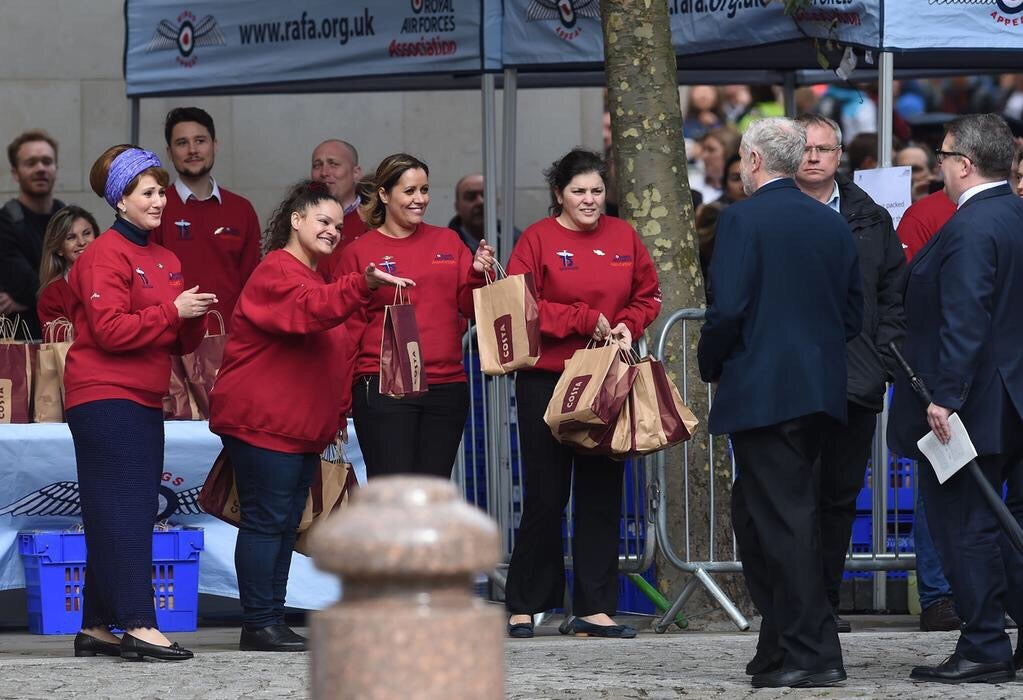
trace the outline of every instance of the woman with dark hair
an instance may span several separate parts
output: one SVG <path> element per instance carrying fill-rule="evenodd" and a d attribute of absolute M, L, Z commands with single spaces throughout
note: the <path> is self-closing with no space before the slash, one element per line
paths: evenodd
<path fill-rule="evenodd" d="M 350 346 L 342 323 L 356 309 L 368 303 L 378 286 L 412 284 L 411 280 L 390 276 L 371 263 L 328 284 L 317 270 L 318 263 L 330 255 L 340 240 L 344 208 L 323 183 L 306 181 L 295 186 L 274 213 L 265 233 L 269 251 L 246 282 L 235 308 L 223 360 L 211 398 L 210 430 L 221 436 L 233 464 L 241 512 L 235 559 L 243 621 L 239 648 L 248 651 L 305 651 L 306 639 L 285 625 L 284 612 L 288 578 L 296 532 L 323 449 L 344 431 L 351 402 Z"/>
<path fill-rule="evenodd" d="M 118 655 L 127 659 L 185 660 L 193 653 L 171 642 L 157 629 L 152 584 L 152 534 L 164 461 L 163 396 L 169 391 L 170 355 L 192 352 L 205 333 L 204 316 L 216 295 L 185 288 L 179 259 L 171 252 L 148 239 L 161 221 L 169 177 L 155 154 L 127 144 L 110 147 L 95 161 L 90 173 L 90 186 L 117 212 L 112 228 L 88 246 L 71 269 L 67 280 L 72 292 L 75 340 L 68 353 L 65 374 L 65 413 L 75 446 L 80 500 L 87 548 L 82 627 L 74 642 L 75 656 Z M 115 627 L 126 631 L 119 641 L 110 630 Z"/>
<path fill-rule="evenodd" d="M 723 194 L 718 200 L 722 205 L 726 205 L 745 200 L 748 196 L 743 187 L 740 171 L 740 164 L 741 160 L 740 156 L 737 152 L 726 161 L 724 168 L 724 173 Z"/>
<path fill-rule="evenodd" d="M 361 216 L 371 230 L 344 248 L 338 270 L 349 273 L 371 264 L 416 279 L 416 290 L 412 296 L 419 333 L 421 354 L 428 392 L 412 398 L 391 398 L 378 391 L 384 306 L 393 303 L 393 293 L 378 289 L 368 304 L 346 322 L 358 344 L 354 375 L 353 415 L 369 478 L 396 473 L 414 473 L 450 477 L 468 412 L 469 400 L 461 340 L 467 318 L 473 317 L 472 289 L 484 284 L 483 270 L 493 266 L 493 250 L 483 239 L 474 256 L 453 230 L 425 224 L 424 217 L 430 200 L 427 164 L 408 154 L 400 153 L 385 157 L 372 177 L 360 183 Z"/>
<path fill-rule="evenodd" d="M 700 140 L 700 157 L 703 167 L 703 174 L 692 179 L 690 183 L 692 189 L 699 191 L 703 197 L 703 203 L 707 204 L 716 200 L 721 196 L 724 188 L 724 166 L 738 152 L 741 136 L 735 129 L 729 126 L 708 130 Z"/>
<path fill-rule="evenodd" d="M 542 353 L 535 367 L 516 374 L 516 395 L 525 496 L 519 533 L 509 567 L 506 591 L 506 607 L 510 615 L 509 634 L 514 637 L 533 637 L 532 615 L 561 605 L 565 584 L 561 519 L 574 480 L 575 507 L 572 550 L 574 566 L 573 623 L 576 634 L 624 638 L 635 636 L 635 629 L 614 623 L 618 586 L 618 556 L 623 464 L 607 457 L 575 455 L 571 447 L 557 442 L 542 418 L 567 359 L 591 341 L 602 342 L 610 337 L 629 347 L 658 315 L 661 301 L 657 274 L 646 248 L 628 222 L 602 214 L 606 188 L 606 166 L 597 154 L 576 148 L 545 172 L 552 196 L 551 215 L 527 228 L 514 248 L 508 267 L 508 274 L 532 272 L 538 296 Z"/>
<path fill-rule="evenodd" d="M 99 228 L 92 214 L 79 206 L 69 205 L 55 213 L 48 223 L 44 236 L 39 278 L 41 283 L 38 294 L 37 313 L 45 335 L 45 327 L 58 318 L 71 319 L 71 310 L 73 298 L 67 279 L 71 266 L 98 234 Z"/>

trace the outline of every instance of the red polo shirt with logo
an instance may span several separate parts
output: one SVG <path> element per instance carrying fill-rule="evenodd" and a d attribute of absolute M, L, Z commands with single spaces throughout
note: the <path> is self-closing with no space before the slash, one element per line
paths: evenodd
<path fill-rule="evenodd" d="M 167 188 L 167 201 L 160 227 L 153 231 L 152 240 L 175 253 L 181 261 L 187 289 L 198 284 L 200 292 L 215 292 L 219 302 L 210 308 L 221 313 L 228 324 L 235 305 L 245 283 L 259 262 L 261 233 L 258 218 L 249 200 L 219 187 L 220 201 L 214 196 L 201 201 L 193 197 L 183 202 L 176 186 Z"/>
<path fill-rule="evenodd" d="M 473 256 L 453 230 L 422 223 L 408 238 L 394 239 L 375 229 L 366 233 L 344 248 L 338 270 L 343 274 L 363 271 L 371 261 L 381 269 L 395 275 L 412 279 L 416 284 L 409 292 L 415 312 L 425 373 L 429 385 L 466 381 L 462 349 L 462 337 L 466 319 L 473 316 L 472 290 L 484 284 L 484 279 L 472 270 Z M 375 291 L 369 304 L 351 315 L 345 324 L 358 343 L 354 378 L 378 374 L 382 335 L 384 307 L 394 302 L 396 288 L 384 286 Z"/>
<path fill-rule="evenodd" d="M 534 369 L 562 373 L 565 361 L 588 343 L 602 312 L 612 327 L 624 322 L 634 338 L 639 338 L 661 310 L 661 296 L 658 277 L 648 251 L 632 227 L 626 221 L 603 214 L 593 231 L 576 231 L 564 227 L 553 217 L 538 221 L 525 230 L 513 250 L 507 269 L 509 275 L 532 271 L 538 297 L 541 335 L 541 355 Z"/>
<path fill-rule="evenodd" d="M 87 402 L 108 399 L 126 399 L 148 407 L 161 408 L 163 396 L 167 393 L 171 369 L 170 354 L 186 354 L 197 347 L 205 332 L 204 318 L 182 320 L 173 301 L 186 289 L 180 263 L 172 252 L 152 242 L 142 245 L 132 242 L 116 229 L 119 223 L 91 243 L 71 268 L 68 283 L 76 300 L 73 309 L 74 341 L 67 356 L 64 381 L 66 393 L 64 406 L 68 409 Z"/>

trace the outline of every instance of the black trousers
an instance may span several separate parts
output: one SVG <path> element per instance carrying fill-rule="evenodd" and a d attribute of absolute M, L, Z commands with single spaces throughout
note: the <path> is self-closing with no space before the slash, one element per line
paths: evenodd
<path fill-rule="evenodd" d="M 849 401 L 847 426 L 835 421 L 826 429 L 820 460 L 820 499 L 821 541 L 826 592 L 831 607 L 837 611 L 841 583 L 856 510 L 856 500 L 864 484 L 866 464 L 870 456 L 876 425 L 876 414 L 874 410 Z"/>
<path fill-rule="evenodd" d="M 397 399 L 379 394 L 379 377 L 361 377 L 353 386 L 353 415 L 356 432 L 366 465 L 368 478 L 392 474 L 420 474 L 450 478 L 469 410 L 468 386 L 465 382 L 430 385 L 428 391 L 420 397 Z"/>
<path fill-rule="evenodd" d="M 615 615 L 618 595 L 618 558 L 624 465 L 609 458 L 579 455 L 554 439 L 543 417 L 558 379 L 556 374 L 538 371 L 521 371 L 516 375 L 516 393 L 522 466 L 525 490 L 522 516 L 516 543 L 510 562 L 506 587 L 506 607 L 510 614 L 533 614 L 562 606 L 565 586 L 565 573 L 561 521 L 572 487 L 574 471 L 574 523 L 572 547 L 574 574 L 573 613 L 579 617 L 602 613 Z"/>
<path fill-rule="evenodd" d="M 156 628 L 152 580 L 152 540 L 157 511 L 158 491 L 164 463 L 164 428 L 162 410 L 143 406 L 128 400 L 111 399 L 85 403 L 68 410 L 66 416 L 75 446 L 79 491 L 87 550 L 82 627 Z"/>
<path fill-rule="evenodd" d="M 763 428 L 733 433 L 730 439 L 739 472 L 731 494 L 733 527 L 739 546 L 744 575 L 753 601 L 763 618 L 757 649 L 768 654 L 783 651 L 785 667 L 816 671 L 842 666 L 842 655 L 835 624 L 825 591 L 820 533 L 820 511 L 816 472 L 824 435 L 833 420 L 822 414 L 813 414 Z"/>
<path fill-rule="evenodd" d="M 973 479 L 964 469 L 940 485 L 929 463 L 922 459 L 918 471 L 918 481 L 930 531 L 952 589 L 957 611 L 964 622 L 956 650 L 967 659 L 977 662 L 1005 662 L 1012 656 L 1012 646 L 1004 628 L 1004 615 L 1007 611 L 1017 622 L 1023 618 L 1023 557 L 1012 546 Z M 1023 453 L 980 456 L 977 461 L 988 482 L 999 492 L 1006 480 L 1018 485 L 1020 463 Z M 1018 506 L 1015 514 L 1018 521 L 1022 522 Z"/>

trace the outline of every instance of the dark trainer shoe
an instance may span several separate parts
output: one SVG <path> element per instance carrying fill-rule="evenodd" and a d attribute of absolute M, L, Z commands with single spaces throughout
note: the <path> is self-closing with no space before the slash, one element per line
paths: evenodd
<path fill-rule="evenodd" d="M 925 632 L 936 631 L 955 631 L 961 628 L 962 622 L 957 614 L 951 598 L 944 598 L 922 610 L 920 617 L 920 630 Z"/>
<path fill-rule="evenodd" d="M 240 637 L 239 648 L 243 651 L 293 652 L 307 651 L 307 642 L 306 638 L 296 633 L 283 623 L 277 623 L 262 628 L 252 629 L 243 625 Z"/>
<path fill-rule="evenodd" d="M 912 680 L 953 684 L 979 682 L 992 683 L 998 683 L 1015 680 L 1015 669 L 1011 660 L 997 663 L 981 663 L 969 661 L 955 652 L 938 666 L 918 666 L 913 669 L 910 676 Z"/>

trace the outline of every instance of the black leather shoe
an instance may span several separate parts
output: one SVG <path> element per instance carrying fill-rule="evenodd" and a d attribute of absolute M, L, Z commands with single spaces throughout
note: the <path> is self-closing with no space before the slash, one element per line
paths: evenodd
<path fill-rule="evenodd" d="M 253 629 L 243 626 L 240 637 L 239 648 L 243 651 L 293 652 L 307 651 L 307 639 L 296 633 L 283 623 L 279 623 L 260 628 Z"/>
<path fill-rule="evenodd" d="M 745 673 L 752 676 L 779 670 L 782 666 L 784 658 L 784 653 L 777 649 L 766 652 L 758 650 L 754 657 L 746 666 Z"/>
<path fill-rule="evenodd" d="M 955 631 L 960 630 L 962 622 L 957 613 L 952 598 L 943 598 L 929 606 L 922 611 L 920 617 L 920 630 L 925 632 L 936 631 Z"/>
<path fill-rule="evenodd" d="M 609 638 L 619 638 L 623 639 L 634 638 L 636 635 L 636 630 L 631 627 L 623 625 L 598 625 L 587 622 L 579 618 L 575 618 L 572 624 L 573 632 L 578 636 L 591 636 Z"/>
<path fill-rule="evenodd" d="M 527 623 L 507 624 L 507 630 L 508 636 L 512 638 L 534 638 L 534 626 L 532 622 Z"/>
<path fill-rule="evenodd" d="M 85 633 L 79 632 L 74 639 L 74 657 L 94 657 L 98 655 L 111 656 L 117 657 L 121 656 L 121 647 L 119 643 L 106 642 Z"/>
<path fill-rule="evenodd" d="M 851 633 L 851 623 L 847 620 L 839 616 L 837 612 L 833 612 L 833 618 L 835 622 L 837 629 L 838 633 Z"/>
<path fill-rule="evenodd" d="M 189 650 L 182 648 L 178 643 L 174 643 L 169 646 L 162 646 L 149 643 L 125 633 L 122 637 L 120 645 L 120 656 L 124 659 L 134 661 L 142 661 L 146 658 L 163 661 L 181 661 L 193 658 L 193 653 Z"/>
<path fill-rule="evenodd" d="M 752 686 L 756 688 L 779 687 L 785 687 L 800 688 L 829 686 L 846 680 L 847 676 L 844 668 L 837 668 L 820 671 L 810 671 L 799 669 L 787 669 L 783 668 L 775 671 L 754 675 L 751 681 Z"/>
<path fill-rule="evenodd" d="M 938 666 L 918 666 L 913 669 L 910 676 L 912 680 L 953 684 L 977 682 L 997 683 L 1015 680 L 1015 670 L 1012 660 L 996 663 L 981 663 L 969 661 L 955 652 Z"/>

